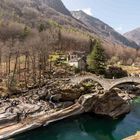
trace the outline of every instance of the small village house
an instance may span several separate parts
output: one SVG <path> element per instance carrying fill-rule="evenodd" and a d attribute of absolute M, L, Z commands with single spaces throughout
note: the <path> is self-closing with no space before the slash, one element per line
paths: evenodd
<path fill-rule="evenodd" d="M 87 64 L 85 55 L 83 55 L 80 51 L 80 54 L 76 52 L 68 55 L 68 60 L 67 60 L 69 65 L 71 66 L 75 66 L 73 67 L 77 68 L 82 71 L 82 70 L 86 70 Z"/>
<path fill-rule="evenodd" d="M 60 53 L 62 54 L 57 53 L 55 54 L 51 54 L 50 57 L 52 62 L 55 61 L 57 61 L 57 63 L 64 63 L 74 67 L 82 71 L 82 70 L 86 70 L 87 65 L 85 53 L 83 52 L 73 52 L 66 54 L 64 54 Z"/>

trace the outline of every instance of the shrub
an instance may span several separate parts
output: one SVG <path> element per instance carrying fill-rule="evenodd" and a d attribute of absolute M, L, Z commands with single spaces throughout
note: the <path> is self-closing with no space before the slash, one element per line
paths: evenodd
<path fill-rule="evenodd" d="M 108 78 L 120 78 L 125 77 L 129 74 L 126 73 L 128 72 L 119 67 L 112 66 L 110 67 L 106 70 L 106 72 L 105 77 Z"/>

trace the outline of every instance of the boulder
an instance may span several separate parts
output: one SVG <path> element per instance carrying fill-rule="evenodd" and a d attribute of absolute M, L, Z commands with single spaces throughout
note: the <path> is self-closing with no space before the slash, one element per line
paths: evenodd
<path fill-rule="evenodd" d="M 51 100 L 55 102 L 59 102 L 62 98 L 62 95 L 60 94 L 54 94 L 56 95 L 52 95 Z"/>
<path fill-rule="evenodd" d="M 63 104 L 63 108 L 66 108 L 72 106 L 74 103 L 70 101 L 65 102 Z"/>
<path fill-rule="evenodd" d="M 60 100 L 65 101 L 73 101 L 79 98 L 82 94 L 78 92 L 76 93 L 77 92 L 73 93 L 68 93 L 64 92 L 66 93 L 62 93 L 62 99 Z"/>
<path fill-rule="evenodd" d="M 73 105 L 74 103 L 75 102 L 68 101 L 64 102 L 56 103 L 57 108 L 59 108 L 64 109 Z"/>
<path fill-rule="evenodd" d="M 111 90 L 113 91 L 108 92 L 103 95 L 99 96 L 98 100 L 97 100 L 93 106 L 92 112 L 94 112 L 96 114 L 109 116 L 113 118 L 117 118 L 122 115 L 128 113 L 130 110 L 130 104 L 118 95 L 115 91 L 116 90 Z"/>
<path fill-rule="evenodd" d="M 68 85 L 64 86 L 62 89 L 61 87 L 62 101 L 73 101 L 80 98 L 80 97 L 84 92 L 84 88 L 83 88 L 79 85 Z"/>
<path fill-rule="evenodd" d="M 94 94 L 87 94 L 83 95 L 79 98 L 78 103 L 82 105 L 86 113 L 87 112 L 92 112 L 99 115 L 103 115 L 108 116 L 113 118 L 117 118 L 122 115 L 128 113 L 130 110 L 130 104 L 126 101 L 121 98 L 116 92 L 112 90 L 113 91 L 102 94 L 92 93 Z"/>
<path fill-rule="evenodd" d="M 17 114 L 6 113 L 4 114 L 0 114 L 0 128 L 2 128 L 4 126 L 12 124 L 17 122 Z"/>
<path fill-rule="evenodd" d="M 89 112 L 93 109 L 93 105 L 94 105 L 98 98 L 98 95 L 96 94 L 87 94 L 83 95 L 79 98 L 78 103 L 82 105 L 85 111 L 85 112 Z"/>

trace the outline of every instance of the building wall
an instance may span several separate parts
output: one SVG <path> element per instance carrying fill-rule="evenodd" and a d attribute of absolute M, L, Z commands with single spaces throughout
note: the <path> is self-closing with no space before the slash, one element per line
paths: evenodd
<path fill-rule="evenodd" d="M 76 68 L 80 67 L 78 65 L 78 61 L 76 62 L 69 62 L 69 65 L 72 66 L 76 67 Z"/>
<path fill-rule="evenodd" d="M 78 68 L 81 70 L 85 70 L 86 68 L 86 62 L 85 64 L 84 60 L 80 59 L 82 60 L 79 60 L 78 64 Z"/>

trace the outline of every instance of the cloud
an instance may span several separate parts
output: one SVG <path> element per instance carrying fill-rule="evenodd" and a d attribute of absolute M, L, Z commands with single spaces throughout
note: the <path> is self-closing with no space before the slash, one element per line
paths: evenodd
<path fill-rule="evenodd" d="M 90 8 L 86 8 L 81 10 L 83 11 L 87 14 L 91 16 L 94 15 L 92 13 L 92 9 Z"/>

